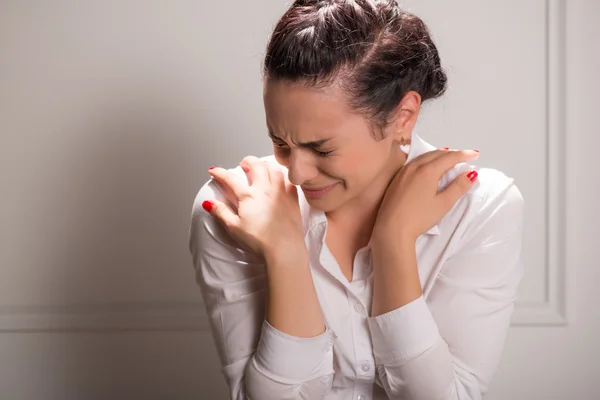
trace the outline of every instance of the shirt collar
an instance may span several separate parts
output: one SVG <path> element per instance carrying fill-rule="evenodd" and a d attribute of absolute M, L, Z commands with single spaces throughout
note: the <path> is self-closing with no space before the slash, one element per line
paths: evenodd
<path fill-rule="evenodd" d="M 414 130 L 411 135 L 410 144 L 401 146 L 401 150 L 407 154 L 407 158 L 405 164 L 413 160 L 417 157 L 425 153 L 436 149 L 436 147 L 423 140 Z M 327 219 L 323 211 L 312 207 L 308 204 L 303 193 L 300 189 L 298 194 L 303 198 L 303 204 L 307 209 L 305 224 L 305 232 L 308 232 L 318 225 L 323 223 L 327 224 Z M 437 224 L 424 233 L 430 235 L 439 235 L 440 231 Z"/>

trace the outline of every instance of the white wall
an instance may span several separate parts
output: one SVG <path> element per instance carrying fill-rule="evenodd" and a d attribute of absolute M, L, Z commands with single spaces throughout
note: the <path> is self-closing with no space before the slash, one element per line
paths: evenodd
<path fill-rule="evenodd" d="M 234 167 L 245 154 L 268 155 L 272 149 L 264 131 L 259 68 L 269 31 L 290 2 L 278 0 L 228 2 L 208 1 L 133 1 L 84 2 L 58 1 L 0 2 L 0 278 L 0 399 L 225 399 L 225 391 L 194 278 L 187 243 L 191 204 L 211 165 Z M 600 115 L 600 46 L 600 2 L 592 0 L 537 0 L 500 2 L 415 0 L 403 1 L 430 25 L 451 81 L 447 97 L 425 108 L 420 128 L 425 139 L 440 146 L 480 148 L 480 164 L 500 168 L 516 178 L 529 206 L 524 257 L 528 270 L 503 361 L 488 398 L 495 400 L 570 399 L 589 400 L 600 398 L 597 380 L 600 375 L 600 313 L 596 308 L 600 228 L 598 162 Z"/>

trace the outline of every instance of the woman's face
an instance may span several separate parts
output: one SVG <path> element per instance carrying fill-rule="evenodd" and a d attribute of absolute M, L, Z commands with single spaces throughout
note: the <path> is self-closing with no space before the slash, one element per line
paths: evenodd
<path fill-rule="evenodd" d="M 264 101 L 267 125 L 274 147 L 274 154 L 278 163 L 287 168 L 290 182 L 301 187 L 308 201 L 312 206 L 327 212 L 335 210 L 348 201 L 356 202 L 358 206 L 376 201 L 373 197 L 381 197 L 381 190 L 366 190 L 375 185 L 381 186 L 383 181 L 389 182 L 390 164 L 402 164 L 404 155 L 395 141 L 397 135 L 387 134 L 385 139 L 377 141 L 373 138 L 367 119 L 349 108 L 338 86 L 333 85 L 325 89 L 317 89 L 279 81 L 266 81 L 264 91 Z M 311 194 L 308 190 L 326 187 L 332 185 L 336 185 L 324 194 Z M 304 144 L 302 143 L 325 141 L 320 144 Z"/>

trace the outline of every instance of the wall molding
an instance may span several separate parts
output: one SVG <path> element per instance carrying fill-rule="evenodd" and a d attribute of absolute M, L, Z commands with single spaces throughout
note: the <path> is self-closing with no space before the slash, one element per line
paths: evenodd
<path fill-rule="evenodd" d="M 564 98 L 565 90 L 565 5 L 564 0 L 546 0 L 547 61 L 546 84 L 547 95 L 546 112 L 547 152 L 546 178 L 547 184 L 547 219 L 548 229 L 546 233 L 546 276 L 545 299 L 538 302 L 517 302 L 512 322 L 516 326 L 567 325 L 566 306 L 566 276 L 564 228 L 565 205 L 563 192 L 564 176 L 565 110 Z M 0 332 L 31 332 L 109 330 L 210 330 L 202 301 L 194 302 L 169 302 L 112 303 L 106 304 L 51 306 L 0 306 Z"/>
<path fill-rule="evenodd" d="M 545 300 L 538 302 L 517 302 L 512 322 L 515 326 L 556 325 L 564 325 L 568 323 L 566 311 L 566 280 L 567 276 L 565 256 L 565 197 L 564 193 L 565 173 L 565 124 L 566 110 L 564 102 L 565 94 L 565 13 L 565 0 L 546 0 L 546 55 L 547 59 L 546 84 L 547 95 L 546 110 L 547 154 L 546 161 L 547 203 L 546 212 L 547 230 L 545 239 L 546 245 L 546 263 Z"/>
<path fill-rule="evenodd" d="M 106 330 L 209 330 L 209 323 L 204 311 L 204 305 L 200 302 L 160 302 L 116 303 L 112 302 L 108 304 L 73 305 L 57 306 L 0 306 L 0 332 L 34 332 Z"/>

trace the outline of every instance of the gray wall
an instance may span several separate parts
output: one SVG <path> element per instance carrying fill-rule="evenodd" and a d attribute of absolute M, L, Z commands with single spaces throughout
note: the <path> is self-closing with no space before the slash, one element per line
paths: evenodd
<path fill-rule="evenodd" d="M 0 399 L 210 399 L 227 398 L 194 276 L 187 245 L 190 213 L 195 194 L 208 177 L 209 165 L 233 167 L 246 155 L 268 155 L 272 150 L 264 128 L 260 66 L 268 34 L 290 1 L 90 1 L 0 1 L 0 309 Z M 440 147 L 481 149 L 479 165 L 499 168 L 515 178 L 528 204 L 524 257 L 528 271 L 507 344 L 506 353 L 488 399 L 496 400 L 571 399 L 591 400 L 600 397 L 598 386 L 600 315 L 595 309 L 600 215 L 597 209 L 599 128 L 600 58 L 596 38 L 600 37 L 600 2 L 589 0 L 539 0 L 502 2 L 414 0 L 402 2 L 429 23 L 451 80 L 448 95 L 425 108 L 418 127 L 423 138 Z"/>

